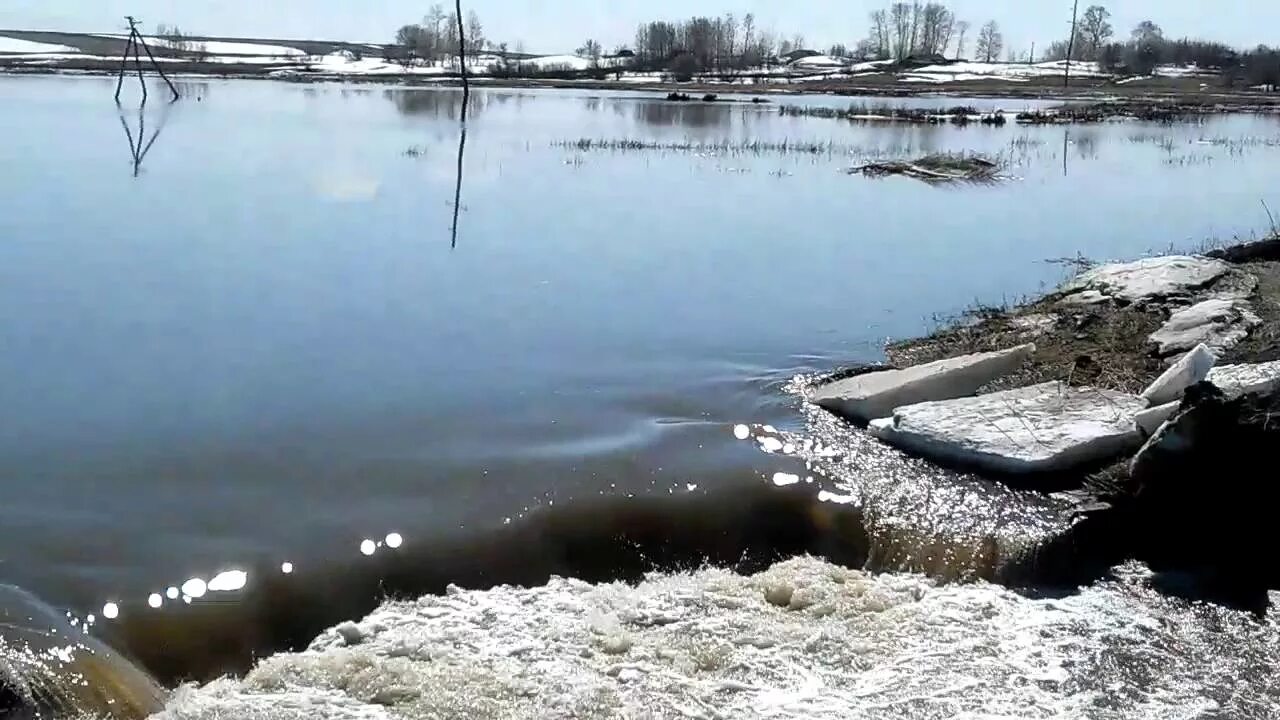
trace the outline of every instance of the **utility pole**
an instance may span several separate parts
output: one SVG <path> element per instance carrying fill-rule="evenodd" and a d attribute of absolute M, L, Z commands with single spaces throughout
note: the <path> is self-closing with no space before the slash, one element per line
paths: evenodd
<path fill-rule="evenodd" d="M 1070 79 L 1070 69 L 1072 57 L 1074 53 L 1074 47 L 1077 33 L 1078 11 L 1079 0 L 1074 0 L 1072 21 L 1067 53 L 1064 77 L 1064 88 L 1069 87 Z"/>
<path fill-rule="evenodd" d="M 119 104 L 125 74 L 132 53 L 142 92 L 142 104 L 145 104 L 148 96 L 146 85 L 143 77 L 140 49 L 146 52 L 153 67 L 166 83 L 173 95 L 172 101 L 177 101 L 180 97 L 176 88 L 161 68 L 142 36 L 137 29 L 138 21 L 132 16 L 125 16 L 129 26 L 129 36 L 126 44 L 118 79 L 115 101 Z"/>

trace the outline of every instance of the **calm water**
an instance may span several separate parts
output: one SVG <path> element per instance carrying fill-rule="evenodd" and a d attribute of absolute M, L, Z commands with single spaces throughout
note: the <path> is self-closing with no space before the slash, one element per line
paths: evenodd
<path fill-rule="evenodd" d="M 915 335 L 974 302 L 1001 303 L 1056 283 L 1064 271 L 1044 260 L 1067 256 L 1124 257 L 1249 233 L 1266 224 L 1260 203 L 1276 187 L 1280 120 L 1244 115 L 1173 127 L 1132 123 L 1079 129 L 879 126 L 780 116 L 767 104 L 671 104 L 638 93 L 480 91 L 473 100 L 455 246 L 451 231 L 461 94 L 448 90 L 394 90 L 249 82 L 197 82 L 177 105 L 118 112 L 106 79 L 0 79 L 0 358 L 4 420 L 0 425 L 0 574 L 56 603 L 90 612 L 110 598 L 133 602 L 182 579 L 255 563 L 315 565 L 356 556 L 359 542 L 394 531 L 419 544 L 488 531 L 537 508 L 608 497 L 700 494 L 763 481 L 789 465 L 732 436 L 735 422 L 799 431 L 807 423 L 786 383 L 797 374 L 878 358 L 884 339 Z M 938 188 L 904 179 L 873 180 L 841 173 L 867 157 L 911 155 L 943 150 L 997 153 L 1010 160 L 1010 180 L 993 186 Z M 581 138 L 710 143 L 756 140 L 831 143 L 831 153 L 583 152 L 556 145 Z M 135 177 L 124 120 L 133 136 L 160 132 Z M 847 98 L 786 98 L 795 104 L 844 104 Z M 1026 101 L 983 101 L 983 108 L 1024 109 Z"/>

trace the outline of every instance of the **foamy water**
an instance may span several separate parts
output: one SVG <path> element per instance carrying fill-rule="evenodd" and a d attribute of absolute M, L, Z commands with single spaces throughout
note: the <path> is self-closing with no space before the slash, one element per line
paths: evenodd
<path fill-rule="evenodd" d="M 1243 613 L 1170 599 L 1147 589 L 1143 568 L 1125 565 L 1117 577 L 1061 599 L 1029 599 L 995 584 L 941 585 L 917 575 L 874 575 L 800 557 L 748 578 L 717 570 L 651 577 L 639 585 L 593 585 L 563 578 L 535 589 L 502 588 L 388 603 L 367 618 L 323 633 L 305 652 L 268 658 L 244 679 L 179 689 L 160 718 L 633 718 L 1269 718 L 1280 712 L 1280 683 L 1273 671 L 1280 659 L 1280 627 Z"/>

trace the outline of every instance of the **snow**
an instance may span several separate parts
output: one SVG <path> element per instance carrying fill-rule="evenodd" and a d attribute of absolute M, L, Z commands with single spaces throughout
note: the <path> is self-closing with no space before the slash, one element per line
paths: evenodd
<path fill-rule="evenodd" d="M 927 401 L 947 400 L 971 394 L 991 381 L 1015 371 L 1027 361 L 1035 350 L 1035 345 L 1024 345 L 1008 350 L 955 357 L 909 368 L 869 373 L 837 381 L 815 389 L 808 398 L 813 403 L 857 420 L 868 421 L 886 416 L 899 407 Z"/>
<path fill-rule="evenodd" d="M 1142 441 L 1134 417 L 1149 406 L 1146 400 L 1136 396 L 1088 387 L 1076 388 L 1061 382 L 1048 383 L 964 399 L 924 403 L 896 409 L 892 418 L 874 421 L 870 427 L 872 434 L 886 442 L 933 460 L 1002 473 L 1022 473 L 1066 471 L 1140 448 Z"/>
<path fill-rule="evenodd" d="M 824 68 L 828 69 L 835 68 L 843 68 L 850 63 L 842 59 L 826 55 L 816 55 L 795 60 L 790 65 L 796 68 Z"/>
<path fill-rule="evenodd" d="M 519 65 L 531 65 L 541 70 L 568 69 L 578 71 L 590 69 L 592 64 L 589 59 L 571 55 L 551 55 L 521 60 Z"/>
<path fill-rule="evenodd" d="M 1104 265 L 1086 272 L 1063 286 L 1061 292 L 1069 296 L 1076 293 L 1092 291 L 1130 303 L 1136 303 L 1187 295 L 1221 277 L 1231 269 L 1222 261 L 1193 256 L 1172 255 L 1144 259 L 1128 263 Z M 1194 347 L 1194 343 L 1186 348 Z"/>
<path fill-rule="evenodd" d="M 1164 325 L 1150 336 L 1150 341 L 1158 346 L 1158 352 L 1162 356 L 1184 351 L 1201 344 L 1207 345 L 1214 355 L 1219 357 L 1226 351 L 1234 347 L 1246 338 L 1251 330 L 1262 322 L 1252 309 L 1248 302 L 1233 298 L 1213 298 L 1175 312 Z"/>
<path fill-rule="evenodd" d="M 1132 564 L 1118 567 L 1113 577 L 1064 597 L 1034 598 L 987 583 L 941 585 L 917 575 L 869 574 L 810 558 L 795 558 L 749 577 L 711 568 L 688 574 L 654 574 L 638 585 L 589 583 L 558 578 L 539 588 L 502 587 L 483 592 L 452 589 L 445 595 L 385 604 L 362 621 L 324 632 L 305 652 L 267 657 L 242 680 L 222 679 L 203 687 L 181 687 L 156 720 L 362 720 L 450 718 L 597 720 L 617 718 L 726 718 L 799 720 L 943 718 L 1167 718 L 1195 716 L 1209 695 L 1220 699 L 1213 714 L 1250 718 L 1275 701 L 1265 671 L 1280 662 L 1280 632 L 1274 622 L 1224 608 L 1208 612 L 1189 602 L 1163 597 L 1148 587 L 1150 573 Z M 1116 648 L 1123 648 L 1123 672 L 1116 672 Z"/>
<path fill-rule="evenodd" d="M 219 41 L 192 41 L 191 45 L 202 52 L 214 55 L 238 55 L 261 56 L 290 57 L 302 57 L 307 54 L 300 49 L 286 46 L 241 42 Z M 163 48 L 172 47 L 172 42 L 156 37 L 145 37 L 144 41 L 155 46 Z"/>
<path fill-rule="evenodd" d="M 937 84 L 951 82 L 958 82 L 982 80 L 990 80 L 993 76 L 970 73 L 939 74 L 921 73 L 909 73 L 901 76 L 901 82 L 922 83 L 930 83 Z M 1028 78 L 1022 77 L 1008 76 L 999 79 L 1008 82 L 1027 82 Z"/>
<path fill-rule="evenodd" d="M 926 66 L 909 72 L 910 76 L 935 77 L 950 77 L 957 80 L 966 79 L 1026 79 L 1034 77 L 1062 76 L 1066 69 L 1064 62 L 1028 63 L 1004 63 L 958 62 L 949 64 Z M 1072 76 L 1105 76 L 1096 63 L 1072 63 L 1070 70 Z"/>
<path fill-rule="evenodd" d="M 1216 367 L 1208 376 L 1208 381 L 1214 384 L 1229 398 L 1236 398 L 1250 394 L 1268 395 L 1280 389 L 1280 360 L 1258 364 L 1241 364 Z"/>
<path fill-rule="evenodd" d="M 1155 406 L 1179 401 L 1188 388 L 1205 380 L 1216 364 L 1216 358 L 1207 345 L 1200 344 L 1175 363 L 1143 392 L 1142 396 Z"/>
<path fill-rule="evenodd" d="M 60 45 L 41 43 L 0 36 L 0 53 L 27 54 L 72 53 L 79 52 L 76 48 Z"/>

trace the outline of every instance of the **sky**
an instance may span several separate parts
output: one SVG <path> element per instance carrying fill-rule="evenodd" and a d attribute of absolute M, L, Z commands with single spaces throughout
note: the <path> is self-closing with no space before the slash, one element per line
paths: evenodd
<path fill-rule="evenodd" d="M 57 30 L 75 32 L 106 32 L 121 29 L 125 13 L 140 17 L 148 29 L 159 23 L 176 24 L 189 34 L 224 36 L 388 42 L 400 25 L 421 20 L 432 0 L 0 0 L 0 28 Z M 547 53 L 571 52 L 589 38 L 598 39 L 607 50 L 631 42 L 641 21 L 685 18 L 692 15 L 755 14 L 758 28 L 773 30 L 786 36 L 803 35 L 810 47 L 825 48 L 837 42 L 852 45 L 867 34 L 867 14 L 889 3 L 885 0 L 463 0 L 464 12 L 474 10 L 484 23 L 486 37 L 497 41 L 522 42 L 528 51 Z M 1261 44 L 1280 45 L 1280 0 L 1104 0 L 1119 36 L 1143 19 L 1154 19 L 1170 37 L 1197 36 L 1243 47 Z M 1001 24 L 1008 49 L 1024 52 L 1066 36 L 1072 0 L 950 0 L 945 4 L 975 27 L 993 18 Z M 1091 1 L 1081 0 L 1081 12 Z"/>

